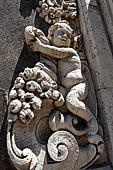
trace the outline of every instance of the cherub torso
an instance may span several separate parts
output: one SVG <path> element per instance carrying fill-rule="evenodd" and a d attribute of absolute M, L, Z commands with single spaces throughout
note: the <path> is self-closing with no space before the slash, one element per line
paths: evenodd
<path fill-rule="evenodd" d="M 59 74 L 61 84 L 67 89 L 69 89 L 73 86 L 77 84 L 78 84 L 83 81 L 83 77 L 81 71 L 81 62 L 79 58 L 80 57 L 74 56 L 66 58 L 63 60 L 58 60 L 58 76 Z"/>
<path fill-rule="evenodd" d="M 58 84 L 63 85 L 66 89 L 70 89 L 73 86 L 77 84 L 78 84 L 83 81 L 83 77 L 81 71 L 81 62 L 79 58 L 79 56 L 74 56 L 66 58 L 61 60 L 61 59 L 56 60 L 51 58 L 52 57 L 46 56 L 43 54 L 41 54 L 40 58 L 40 62 L 44 64 L 47 68 L 51 70 L 54 74 L 52 78 L 52 79 L 56 80 L 57 77 Z"/>

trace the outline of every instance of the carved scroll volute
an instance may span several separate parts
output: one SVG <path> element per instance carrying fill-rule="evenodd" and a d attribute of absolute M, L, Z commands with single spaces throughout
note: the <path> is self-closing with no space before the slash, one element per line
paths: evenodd
<path fill-rule="evenodd" d="M 29 168 L 30 170 L 34 170 L 37 164 L 37 158 L 35 154 L 28 148 L 25 148 L 23 151 L 18 148 L 17 147 L 15 143 L 15 139 L 14 134 L 12 134 L 11 128 L 13 128 L 13 122 L 10 120 L 9 119 L 8 126 L 7 141 L 7 145 L 8 153 L 10 156 L 10 158 L 16 168 L 16 169 L 20 170 L 24 168 Z"/>
<path fill-rule="evenodd" d="M 63 164 L 64 165 L 62 165 L 65 170 L 67 170 L 72 169 L 77 162 L 79 155 L 79 149 L 78 144 L 74 136 L 70 133 L 66 131 L 58 131 L 54 133 L 53 134 L 50 138 L 49 138 L 47 146 L 48 151 L 49 155 L 52 159 L 53 160 L 56 162 Z"/>

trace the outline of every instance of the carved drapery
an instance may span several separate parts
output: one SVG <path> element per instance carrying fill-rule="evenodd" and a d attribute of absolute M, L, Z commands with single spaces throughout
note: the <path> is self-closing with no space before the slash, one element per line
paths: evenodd
<path fill-rule="evenodd" d="M 19 74 L 14 83 L 14 85 L 9 94 L 8 119 L 8 126 L 7 145 L 10 158 L 14 165 L 17 169 L 46 170 L 55 170 L 62 169 L 66 170 L 85 169 L 94 163 L 100 156 L 103 152 L 104 146 L 103 140 L 99 133 L 99 126 L 97 120 L 97 104 L 93 85 L 90 73 L 84 52 L 77 13 L 77 2 L 73 1 L 50 1 L 41 0 L 37 11 L 40 17 L 44 19 L 44 21 L 50 24 L 50 28 L 48 30 L 48 36 L 46 37 L 43 31 L 32 26 L 25 27 L 25 39 L 28 46 L 35 52 L 40 52 L 40 62 L 36 63 L 33 68 L 25 68 L 24 71 Z"/>

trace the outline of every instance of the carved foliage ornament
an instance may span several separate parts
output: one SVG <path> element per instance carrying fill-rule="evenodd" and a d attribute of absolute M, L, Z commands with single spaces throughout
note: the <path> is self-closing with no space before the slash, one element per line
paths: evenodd
<path fill-rule="evenodd" d="M 52 1 L 48 0 L 44 0 L 40 2 L 38 11 L 40 17 L 45 18 L 45 21 L 53 25 L 48 29 L 48 34 L 47 38 L 41 30 L 31 26 L 26 27 L 25 32 L 25 37 L 27 45 L 35 52 L 40 52 L 40 62 L 36 63 L 33 68 L 25 68 L 24 71 L 19 74 L 14 83 L 14 85 L 9 94 L 8 119 L 8 126 L 7 145 L 10 158 L 16 168 L 20 170 L 26 169 L 35 170 L 56 170 L 60 169 L 67 170 L 85 169 L 95 162 L 100 156 L 103 153 L 104 145 L 102 138 L 99 134 L 98 124 L 97 120 L 96 99 L 89 69 L 86 60 L 80 60 L 80 54 L 83 53 L 82 48 L 80 44 L 81 38 L 79 34 L 77 34 L 77 30 L 74 31 L 67 20 L 71 17 L 73 20 L 77 15 L 76 6 L 76 2 Z M 90 90 L 88 95 L 88 85 Z"/>

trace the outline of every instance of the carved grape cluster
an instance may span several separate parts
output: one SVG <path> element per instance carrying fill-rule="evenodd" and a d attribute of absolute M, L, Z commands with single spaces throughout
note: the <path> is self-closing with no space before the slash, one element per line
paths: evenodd
<path fill-rule="evenodd" d="M 19 74 L 15 81 L 14 86 L 10 92 L 9 95 L 10 100 L 9 105 L 9 109 L 11 113 L 16 114 L 17 114 L 20 120 L 24 123 L 28 123 L 34 118 L 34 114 L 33 110 L 37 110 L 38 111 L 41 109 L 43 100 L 41 100 L 45 98 L 48 99 L 53 99 L 56 106 L 62 105 L 64 101 L 64 99 L 60 92 L 58 91 L 57 90 L 57 86 L 58 87 L 56 82 L 52 80 L 48 74 L 40 68 L 38 67 L 39 63 L 33 68 L 25 68 L 24 72 Z"/>
<path fill-rule="evenodd" d="M 51 4 L 49 4 L 44 0 L 39 2 L 40 8 L 37 9 L 40 17 L 45 19 L 46 22 L 50 24 L 53 24 L 61 20 L 61 16 L 63 15 L 62 11 L 62 7 L 58 7 L 54 5 L 54 6 Z"/>
<path fill-rule="evenodd" d="M 37 12 L 38 11 L 40 17 L 44 19 L 47 23 L 52 24 L 53 24 L 62 20 L 62 18 L 65 19 L 75 19 L 77 15 L 77 6 L 76 2 L 71 2 L 59 1 L 59 3 L 55 1 L 54 0 L 54 4 L 51 0 L 43 0 L 39 2 L 39 6 L 41 7 L 37 8 Z"/>

